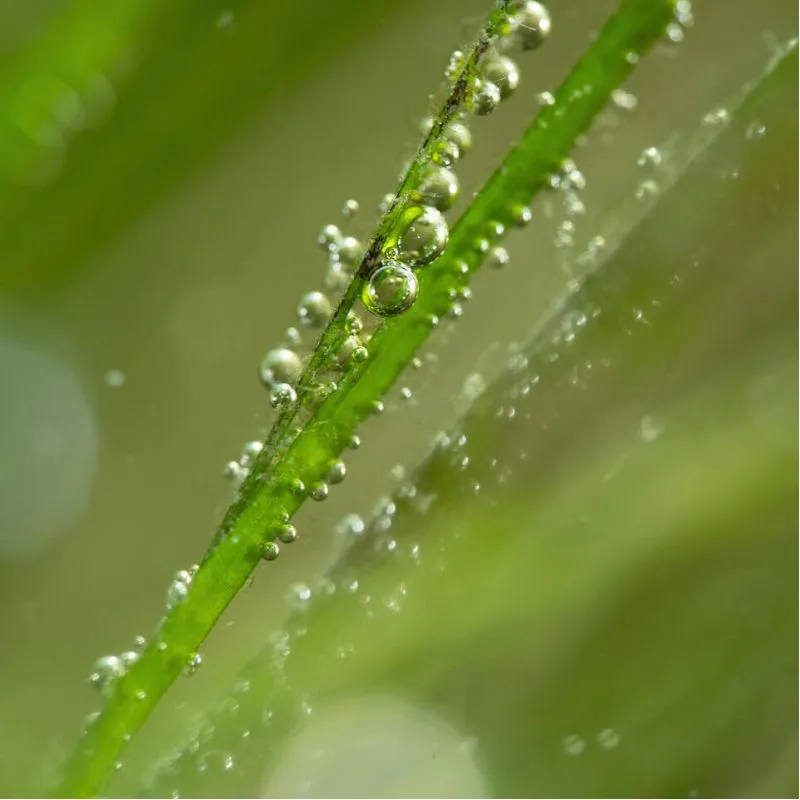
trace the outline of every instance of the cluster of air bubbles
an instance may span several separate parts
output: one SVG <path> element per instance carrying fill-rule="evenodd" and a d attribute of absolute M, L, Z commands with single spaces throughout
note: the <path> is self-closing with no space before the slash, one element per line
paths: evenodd
<path fill-rule="evenodd" d="M 690 0 L 677 0 L 674 7 L 672 19 L 666 29 L 666 35 L 668 40 L 673 43 L 679 43 L 683 41 L 687 29 L 693 26 L 694 20 L 692 5 Z"/>
<path fill-rule="evenodd" d="M 175 575 L 167 590 L 167 596 L 166 603 L 168 611 L 182 603 L 188 595 L 190 586 L 197 568 L 194 567 L 189 570 L 178 570 Z"/>
<path fill-rule="evenodd" d="M 145 644 L 145 637 L 137 636 L 134 641 L 134 647 L 117 655 L 106 655 L 97 659 L 92 666 L 88 681 L 92 687 L 106 695 L 110 693 L 114 684 L 128 672 L 139 659 Z"/>

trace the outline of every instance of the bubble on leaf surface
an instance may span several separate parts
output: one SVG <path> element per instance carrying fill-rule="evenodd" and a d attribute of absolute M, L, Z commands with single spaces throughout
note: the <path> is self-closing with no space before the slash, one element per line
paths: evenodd
<path fill-rule="evenodd" d="M 482 62 L 480 69 L 483 76 L 486 80 L 498 87 L 501 99 L 506 99 L 515 91 L 519 84 L 520 76 L 517 64 L 510 58 L 500 55 L 492 55 Z"/>
<path fill-rule="evenodd" d="M 362 301 L 368 310 L 377 315 L 387 317 L 398 315 L 409 309 L 415 301 L 418 293 L 418 281 L 413 272 L 407 267 L 401 264 L 386 264 L 375 271 L 365 285 L 362 294 Z"/>
<path fill-rule="evenodd" d="M 486 116 L 496 109 L 502 98 L 501 91 L 499 87 L 490 81 L 482 79 L 470 94 L 467 99 L 467 108 L 474 114 L 480 116 Z"/>
<path fill-rule="evenodd" d="M 302 360 L 296 352 L 287 348 L 276 348 L 269 351 L 262 360 L 259 371 L 260 379 L 265 386 L 271 387 L 275 384 L 284 383 L 292 385 L 296 383 L 302 374 L 303 368 Z"/>
<path fill-rule="evenodd" d="M 440 211 L 432 206 L 413 206 L 404 211 L 398 222 L 398 233 L 392 245 L 396 246 L 398 259 L 404 264 L 413 267 L 419 267 L 429 264 L 441 254 L 448 242 L 449 234 L 447 223 Z"/>
<path fill-rule="evenodd" d="M 550 34 L 552 26 L 551 18 L 548 9 L 541 3 L 536 0 L 519 0 L 511 4 L 514 8 L 511 16 L 512 28 L 510 40 L 521 49 L 527 51 L 536 49 L 541 46 Z"/>
<path fill-rule="evenodd" d="M 424 177 L 420 186 L 420 193 L 426 203 L 441 211 L 445 211 L 453 206 L 458 199 L 459 191 L 459 182 L 455 172 L 445 167 L 432 167 Z"/>

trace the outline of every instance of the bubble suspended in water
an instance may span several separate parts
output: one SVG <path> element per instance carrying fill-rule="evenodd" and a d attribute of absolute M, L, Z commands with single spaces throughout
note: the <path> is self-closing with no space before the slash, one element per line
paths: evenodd
<path fill-rule="evenodd" d="M 622 89 L 614 89 L 611 94 L 611 98 L 614 105 L 623 110 L 634 110 L 638 104 L 638 100 L 635 95 Z"/>
<path fill-rule="evenodd" d="M 103 692 L 107 692 L 112 684 L 124 674 L 125 670 L 120 658 L 114 655 L 108 655 L 100 658 L 93 664 L 89 678 L 89 682 L 93 688 Z"/>
<path fill-rule="evenodd" d="M 355 216 L 359 209 L 359 203 L 354 199 L 349 199 L 344 202 L 342 213 L 342 218 L 349 219 Z"/>
<path fill-rule="evenodd" d="M 563 739 L 562 746 L 565 755 L 572 756 L 580 756 L 586 749 L 586 741 L 576 735 L 572 734 Z"/>
<path fill-rule="evenodd" d="M 188 658 L 184 667 L 183 672 L 184 676 L 189 677 L 193 676 L 203 664 L 203 656 L 198 652 L 194 652 Z"/>
<path fill-rule="evenodd" d="M 293 542 L 297 539 L 297 530 L 292 524 L 287 522 L 281 526 L 277 537 L 285 544 L 289 544 Z"/>
<path fill-rule="evenodd" d="M 293 406 L 297 401 L 297 393 L 295 389 L 287 383 L 279 383 L 274 385 L 270 392 L 270 404 L 274 409 L 283 410 Z"/>
<path fill-rule="evenodd" d="M 241 463 L 247 465 L 260 454 L 263 448 L 263 443 L 257 439 L 246 443 L 243 447 L 241 457 Z"/>
<path fill-rule="evenodd" d="M 306 612 L 309 608 L 312 596 L 312 592 L 310 588 L 307 584 L 298 582 L 289 587 L 286 597 L 287 604 L 292 611 L 299 612 Z"/>
<path fill-rule="evenodd" d="M 324 249 L 330 251 L 335 250 L 341 241 L 342 237 L 342 233 L 339 227 L 333 224 L 328 224 L 321 229 L 317 239 L 320 246 Z"/>
<path fill-rule="evenodd" d="M 503 246 L 495 246 L 489 250 L 486 260 L 486 264 L 490 267 L 498 269 L 508 265 L 510 258 L 508 252 Z"/>
<path fill-rule="evenodd" d="M 387 264 L 380 267 L 374 272 L 365 285 L 362 294 L 362 301 L 368 310 L 377 315 L 387 317 L 398 315 L 409 309 L 415 301 L 418 293 L 418 281 L 413 272 L 407 267 L 401 264 Z"/>
<path fill-rule="evenodd" d="M 661 152 L 656 146 L 651 146 L 646 148 L 642 151 L 637 159 L 637 165 L 642 168 L 655 168 L 660 166 L 663 160 Z"/>
<path fill-rule="evenodd" d="M 327 482 L 331 484 L 339 484 L 344 481 L 347 472 L 345 463 L 338 459 L 330 468 L 327 477 Z"/>
<path fill-rule="evenodd" d="M 276 348 L 268 352 L 262 360 L 259 369 L 259 376 L 262 383 L 269 388 L 276 384 L 283 383 L 294 385 L 302 375 L 303 367 L 302 361 L 296 351 L 286 348 Z"/>
<path fill-rule="evenodd" d="M 278 544 L 273 541 L 271 541 L 264 544 L 262 548 L 261 556 L 263 560 L 268 562 L 276 560 L 278 558 L 280 551 Z"/>
<path fill-rule="evenodd" d="M 352 236 L 347 236 L 342 239 L 334 252 L 340 262 L 351 267 L 359 263 L 363 257 L 364 247 L 361 241 Z"/>
<path fill-rule="evenodd" d="M 766 127 L 762 122 L 755 121 L 749 125 L 745 133 L 745 138 L 748 140 L 754 140 L 762 138 L 766 133 Z"/>
<path fill-rule="evenodd" d="M 397 253 L 401 262 L 413 268 L 427 265 L 436 259 L 444 249 L 448 241 L 449 233 L 447 223 L 439 210 L 431 206 L 413 206 L 403 212 L 398 222 Z"/>
<path fill-rule="evenodd" d="M 599 745 L 604 749 L 608 750 L 616 748 L 620 742 L 620 736 L 613 728 L 606 728 L 598 733 L 596 738 Z"/>
<path fill-rule="evenodd" d="M 658 185 L 653 179 L 649 179 L 642 182 L 637 188 L 635 194 L 637 200 L 644 200 L 655 197 L 658 193 L 659 189 Z"/>
<path fill-rule="evenodd" d="M 324 501 L 328 496 L 329 492 L 329 488 L 327 484 L 322 482 L 315 486 L 312 490 L 310 494 L 311 498 L 312 499 L 318 502 Z"/>
<path fill-rule="evenodd" d="M 314 291 L 306 293 L 302 298 L 297 310 L 297 316 L 299 321 L 303 324 L 313 327 L 321 327 L 326 324 L 332 315 L 333 309 L 330 299 L 323 293 L 319 291 Z"/>
<path fill-rule="evenodd" d="M 483 80 L 478 82 L 474 89 L 467 98 L 466 105 L 469 111 L 478 116 L 486 116 L 496 109 L 502 99 L 501 90 L 497 85 L 487 80 Z"/>
<path fill-rule="evenodd" d="M 512 25 L 510 39 L 512 43 L 525 51 L 535 50 L 545 41 L 551 32 L 552 24 L 549 12 L 545 6 L 536 0 L 517 0 L 514 4 L 517 8 L 511 15 L 510 20 Z"/>
<path fill-rule="evenodd" d="M 458 154 L 457 158 L 462 157 L 472 148 L 472 135 L 467 125 L 462 122 L 451 122 L 443 129 L 443 138 L 457 146 Z"/>
<path fill-rule="evenodd" d="M 556 101 L 554 95 L 548 91 L 544 91 L 539 93 L 536 97 L 538 103 L 541 107 L 554 106 Z"/>
<path fill-rule="evenodd" d="M 481 73 L 485 79 L 498 87 L 501 100 L 507 98 L 515 91 L 519 84 L 520 76 L 517 64 L 510 58 L 500 55 L 492 55 L 481 63 Z"/>
<path fill-rule="evenodd" d="M 459 182 L 455 173 L 450 169 L 443 167 L 432 167 L 424 177 L 420 186 L 420 192 L 424 201 L 442 212 L 452 207 L 458 199 L 459 191 Z"/>

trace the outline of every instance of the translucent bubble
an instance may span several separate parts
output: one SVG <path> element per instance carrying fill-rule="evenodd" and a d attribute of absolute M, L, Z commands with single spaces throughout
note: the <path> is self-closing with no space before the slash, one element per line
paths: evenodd
<path fill-rule="evenodd" d="M 341 214 L 342 213 L 343 218 L 349 219 L 356 215 L 359 209 L 359 205 L 357 201 L 353 199 L 349 199 L 345 201 Z"/>
<path fill-rule="evenodd" d="M 187 677 L 193 676 L 203 664 L 203 657 L 200 653 L 196 652 L 190 655 L 185 664 L 183 674 Z"/>
<path fill-rule="evenodd" d="M 468 109 L 474 114 L 480 116 L 484 116 L 489 114 L 496 109 L 502 99 L 501 92 L 498 86 L 488 80 L 484 80 L 479 82 L 475 88 L 468 97 L 466 103 Z"/>
<path fill-rule="evenodd" d="M 238 461 L 228 461 L 223 470 L 223 475 L 226 479 L 233 480 L 241 480 L 246 477 L 247 471 Z"/>
<path fill-rule="evenodd" d="M 432 147 L 431 158 L 434 163 L 446 167 L 452 167 L 461 155 L 461 151 L 458 145 L 454 141 L 444 138 L 435 142 Z"/>
<path fill-rule="evenodd" d="M 489 250 L 486 259 L 486 264 L 493 268 L 501 268 L 507 265 L 510 259 L 508 252 L 503 246 L 495 246 Z"/>
<path fill-rule="evenodd" d="M 361 444 L 361 439 L 357 434 L 353 434 L 350 439 L 348 445 L 351 450 L 356 450 L 360 448 Z"/>
<path fill-rule="evenodd" d="M 188 595 L 189 590 L 188 583 L 178 579 L 174 579 L 168 588 L 167 593 L 167 599 L 166 603 L 169 610 L 175 607 L 184 601 Z"/>
<path fill-rule="evenodd" d="M 242 453 L 242 459 L 252 460 L 260 454 L 263 448 L 263 443 L 259 440 L 253 440 L 248 442 L 243 446 Z"/>
<path fill-rule="evenodd" d="M 726 124 L 730 119 L 730 114 L 727 109 L 721 107 L 709 111 L 702 119 L 702 123 L 710 126 Z"/>
<path fill-rule="evenodd" d="M 124 671 L 127 672 L 139 659 L 141 654 L 137 651 L 131 650 L 122 653 L 119 657 L 120 662 Z"/>
<path fill-rule="evenodd" d="M 462 157 L 472 148 L 472 135 L 467 125 L 462 122 L 450 122 L 444 129 L 442 134 L 445 139 L 456 145 L 459 155 L 458 157 Z"/>
<path fill-rule="evenodd" d="M 515 91 L 519 84 L 520 76 L 517 64 L 510 58 L 499 55 L 494 55 L 481 62 L 481 73 L 485 79 L 498 87 L 501 99 L 506 99 Z"/>
<path fill-rule="evenodd" d="M 616 748 L 620 742 L 620 736 L 614 729 L 606 728 L 598 733 L 597 737 L 597 742 L 602 748 L 607 750 Z"/>
<path fill-rule="evenodd" d="M 447 223 L 439 210 L 431 206 L 414 206 L 404 211 L 398 222 L 397 251 L 399 259 L 405 264 L 412 267 L 419 267 L 429 264 L 439 256 L 446 246 L 449 236 Z"/>
<path fill-rule="evenodd" d="M 554 95 L 548 91 L 544 91 L 536 95 L 536 97 L 538 103 L 541 107 L 554 106 L 556 101 Z"/>
<path fill-rule="evenodd" d="M 311 498 L 312 499 L 318 502 L 324 501 L 328 497 L 329 493 L 329 488 L 327 484 L 322 482 L 315 486 L 312 490 L 310 494 Z"/>
<path fill-rule="evenodd" d="M 361 345 L 353 349 L 351 356 L 351 360 L 355 363 L 362 363 L 368 359 L 369 355 L 368 349 L 365 346 Z"/>
<path fill-rule="evenodd" d="M 372 414 L 376 416 L 383 414 L 385 410 L 385 404 L 380 400 L 376 400 L 371 403 L 370 409 Z"/>
<path fill-rule="evenodd" d="M 612 91 L 611 98 L 616 107 L 626 110 L 632 110 L 636 108 L 638 104 L 638 100 L 635 95 L 622 89 L 616 89 Z"/>
<path fill-rule="evenodd" d="M 401 398 L 407 401 L 411 400 L 413 398 L 413 394 L 411 389 L 407 387 L 402 387 L 400 390 L 400 394 Z"/>
<path fill-rule="evenodd" d="M 380 316 L 394 316 L 400 314 L 410 308 L 416 300 L 418 289 L 418 282 L 416 277 L 410 269 L 400 264 L 388 264 L 378 268 L 365 284 L 362 294 L 362 302 L 369 311 Z"/>
<path fill-rule="evenodd" d="M 329 251 L 337 248 L 342 238 L 342 233 L 338 226 L 332 224 L 328 224 L 323 227 L 320 232 L 317 240 L 320 246 Z"/>
<path fill-rule="evenodd" d="M 335 254 L 342 263 L 349 266 L 353 266 L 361 262 L 364 251 L 364 247 L 361 241 L 351 235 L 343 238 L 335 250 Z"/>
<path fill-rule="evenodd" d="M 342 343 L 338 353 L 337 359 L 340 365 L 345 366 L 352 361 L 358 362 L 365 360 L 360 352 L 358 356 L 355 356 L 356 352 L 362 350 L 366 353 L 366 348 L 362 347 L 360 339 L 356 336 L 348 336 Z"/>
<path fill-rule="evenodd" d="M 118 369 L 114 369 L 106 372 L 104 376 L 104 381 L 107 386 L 111 388 L 120 388 L 125 384 L 127 377 L 123 371 Z"/>
<path fill-rule="evenodd" d="M 289 587 L 286 597 L 287 604 L 292 611 L 299 612 L 304 612 L 308 610 L 312 596 L 312 592 L 310 588 L 307 584 L 298 582 Z"/>
<path fill-rule="evenodd" d="M 515 208 L 512 211 L 513 222 L 516 227 L 522 228 L 526 226 L 531 222 L 533 215 L 531 208 L 524 205 L 520 205 Z"/>
<path fill-rule="evenodd" d="M 274 409 L 282 410 L 293 406 L 297 401 L 297 392 L 292 386 L 286 383 L 279 383 L 274 385 L 270 392 L 270 404 Z"/>
<path fill-rule="evenodd" d="M 659 149 L 655 146 L 651 146 L 646 148 L 642 151 L 637 159 L 637 165 L 642 168 L 654 168 L 660 166 L 662 163 L 662 155 Z"/>
<path fill-rule="evenodd" d="M 262 360 L 259 370 L 259 376 L 263 384 L 271 388 L 274 384 L 285 383 L 292 385 L 296 383 L 302 374 L 303 368 L 302 360 L 296 352 L 287 348 L 276 348 L 268 352 Z"/>
<path fill-rule="evenodd" d="M 327 482 L 331 484 L 339 484 L 345 479 L 347 470 L 344 462 L 338 459 L 331 467 L 327 476 Z"/>
<path fill-rule="evenodd" d="M 512 26 L 512 33 L 511 38 L 516 45 L 526 51 L 538 49 L 550 34 L 552 25 L 549 12 L 543 4 L 534 0 L 527 0 L 516 3 L 517 8 L 511 16 Z"/>
<path fill-rule="evenodd" d="M 576 735 L 572 734 L 563 739 L 562 746 L 565 755 L 572 756 L 579 756 L 586 750 L 586 741 Z"/>
<path fill-rule="evenodd" d="M 361 516 L 355 513 L 352 513 L 345 516 L 336 526 L 335 531 L 338 535 L 345 536 L 360 536 L 365 532 L 366 528 L 365 522 Z"/>
<path fill-rule="evenodd" d="M 301 323 L 314 327 L 321 327 L 326 324 L 332 315 L 333 309 L 330 299 L 324 293 L 317 291 L 307 292 L 302 298 L 297 310 L 297 317 Z"/>
<path fill-rule="evenodd" d="M 459 182 L 455 173 L 450 169 L 443 167 L 432 167 L 423 179 L 419 189 L 424 202 L 443 212 L 452 207 L 458 199 L 459 191 Z"/>
<path fill-rule="evenodd" d="M 640 426 L 640 434 L 642 439 L 646 442 L 652 442 L 659 438 L 662 433 L 663 433 L 664 427 L 651 416 L 647 415 L 641 419 Z"/>
<path fill-rule="evenodd" d="M 644 200 L 657 196 L 659 189 L 658 185 L 653 179 L 649 179 L 642 182 L 636 189 L 635 195 L 638 200 Z"/>
<path fill-rule="evenodd" d="M 766 127 L 763 123 L 756 121 L 749 125 L 745 133 L 746 139 L 753 140 L 762 138 L 766 133 Z"/>
<path fill-rule="evenodd" d="M 450 57 L 445 72 L 445 78 L 449 81 L 453 82 L 457 80 L 459 76 L 466 64 L 466 57 L 463 51 L 459 50 L 455 50 Z"/>
<path fill-rule="evenodd" d="M 100 658 L 93 664 L 89 680 L 92 687 L 103 692 L 107 692 L 112 683 L 124 675 L 125 669 L 120 659 L 114 655 L 108 655 Z"/>
<path fill-rule="evenodd" d="M 290 523 L 286 523 L 279 529 L 278 538 L 285 544 L 289 544 L 295 541 L 297 537 L 297 529 Z"/>

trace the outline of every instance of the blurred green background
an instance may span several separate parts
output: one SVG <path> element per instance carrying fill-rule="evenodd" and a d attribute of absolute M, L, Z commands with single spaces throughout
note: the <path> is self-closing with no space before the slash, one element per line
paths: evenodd
<path fill-rule="evenodd" d="M 174 571 L 198 560 L 230 498 L 221 467 L 271 420 L 266 397 L 256 378 L 257 362 L 291 324 L 299 294 L 319 287 L 325 263 L 314 241 L 320 225 L 336 220 L 344 199 L 354 197 L 363 205 L 353 231 L 367 236 L 379 202 L 416 146 L 419 124 L 453 47 L 466 44 L 486 10 L 481 0 L 435 3 L 344 0 L 307 3 L 108 0 L 13 2 L 0 6 L 0 794 L 19 792 L 37 781 L 40 764 L 69 750 L 83 716 L 98 704 L 85 679 L 96 656 L 129 649 L 136 634 L 149 634 L 162 612 L 166 587 Z M 285 615 L 283 597 L 292 581 L 313 579 L 336 555 L 329 529 L 344 512 L 367 513 L 392 486 L 391 467 L 416 463 L 436 430 L 452 424 L 460 388 L 477 363 L 486 375 L 497 371 L 508 343 L 524 336 L 564 291 L 570 275 L 552 241 L 560 216 L 552 200 L 542 199 L 529 228 L 510 237 L 511 266 L 501 274 L 480 275 L 468 314 L 435 342 L 436 364 L 408 378 L 415 400 L 388 399 L 388 411 L 365 431 L 363 447 L 348 460 L 348 480 L 323 504 L 301 510 L 298 543 L 237 599 L 206 645 L 204 670 L 169 694 L 138 747 L 141 761 L 173 744 L 196 710 L 230 685 L 241 666 Z M 626 88 L 638 97 L 637 109 L 607 113 L 576 157 L 587 176 L 586 213 L 577 223 L 579 242 L 601 233 L 612 245 L 637 217 L 638 155 L 648 145 L 662 146 L 673 167 L 705 113 L 729 102 L 798 28 L 794 2 L 696 2 L 696 24 L 681 45 L 662 44 L 642 65 Z M 554 88 L 615 4 L 604 0 L 552 4 L 554 32 L 541 52 L 521 59 L 522 86 L 496 115 L 475 123 L 476 146 L 459 170 L 464 198 L 477 188 L 534 112 L 536 93 Z M 796 381 L 779 378 L 766 393 L 796 425 Z M 737 326 L 736 313 L 748 314 L 745 300 L 708 319 L 709 331 Z M 768 283 L 771 263 L 753 265 Z M 441 793 L 459 793 L 461 785 L 445 783 Z M 614 541 L 624 559 L 625 538 Z"/>

